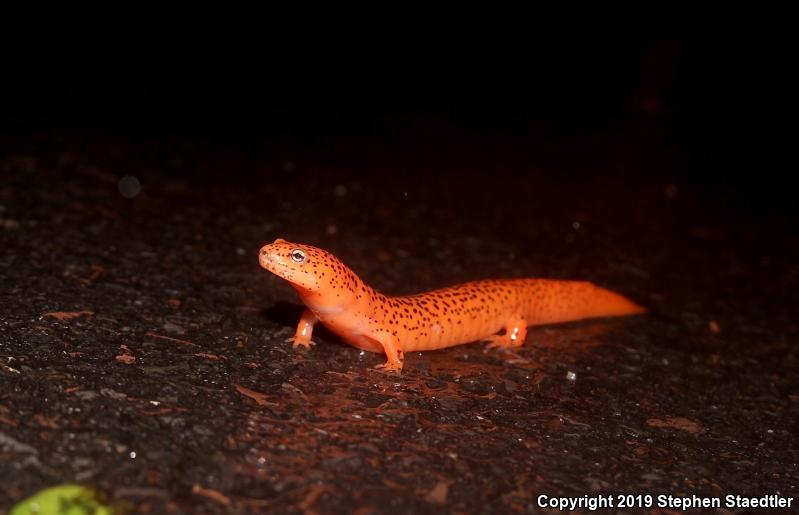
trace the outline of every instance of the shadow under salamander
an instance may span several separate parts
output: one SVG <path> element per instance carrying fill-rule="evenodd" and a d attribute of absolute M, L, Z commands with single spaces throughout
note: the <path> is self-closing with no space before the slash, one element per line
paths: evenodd
<path fill-rule="evenodd" d="M 272 306 L 261 311 L 261 315 L 265 318 L 281 326 L 291 328 L 292 334 L 296 328 L 305 307 L 300 304 L 294 304 L 283 301 L 279 301 Z M 326 343 L 336 343 L 342 345 L 346 345 L 340 338 L 331 332 L 321 323 L 317 323 L 314 327 L 313 332 L 313 340 L 317 341 L 322 340 Z"/>

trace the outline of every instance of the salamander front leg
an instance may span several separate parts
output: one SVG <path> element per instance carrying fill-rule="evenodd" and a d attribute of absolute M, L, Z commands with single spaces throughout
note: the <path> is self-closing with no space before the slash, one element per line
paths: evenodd
<path fill-rule="evenodd" d="M 374 339 L 378 341 L 382 346 L 386 355 L 387 359 L 386 363 L 378 365 L 375 368 L 397 373 L 401 372 L 403 365 L 403 351 L 399 349 L 399 341 L 396 336 L 384 331 L 380 331 L 374 334 Z"/>
<path fill-rule="evenodd" d="M 306 309 L 303 313 L 298 324 L 295 334 L 293 337 L 287 339 L 288 342 L 292 342 L 294 348 L 301 346 L 307 348 L 315 344 L 311 339 L 313 331 L 313 326 L 318 322 L 318 318 L 310 310 Z"/>
<path fill-rule="evenodd" d="M 511 317 L 505 324 L 505 333 L 501 335 L 494 335 L 488 338 L 489 343 L 487 348 L 505 348 L 518 347 L 523 345 L 525 341 L 527 333 L 527 323 L 522 317 Z"/>

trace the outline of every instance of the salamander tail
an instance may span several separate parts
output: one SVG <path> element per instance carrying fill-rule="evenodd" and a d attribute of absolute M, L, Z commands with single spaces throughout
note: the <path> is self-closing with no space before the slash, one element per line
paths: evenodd
<path fill-rule="evenodd" d="M 591 318 L 623 316 L 646 313 L 646 309 L 627 298 L 617 293 L 597 286 L 590 282 L 574 281 L 564 281 L 536 280 L 532 286 L 536 300 L 531 305 L 531 315 L 528 321 L 532 324 L 543 324 L 573 321 Z"/>

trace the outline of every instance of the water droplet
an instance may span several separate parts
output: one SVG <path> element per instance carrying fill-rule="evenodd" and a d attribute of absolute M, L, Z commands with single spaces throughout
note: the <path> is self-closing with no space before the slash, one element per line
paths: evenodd
<path fill-rule="evenodd" d="M 125 176 L 120 179 L 118 184 L 118 188 L 121 195 L 126 198 L 130 199 L 136 197 L 140 193 L 141 187 L 139 180 L 133 176 Z"/>

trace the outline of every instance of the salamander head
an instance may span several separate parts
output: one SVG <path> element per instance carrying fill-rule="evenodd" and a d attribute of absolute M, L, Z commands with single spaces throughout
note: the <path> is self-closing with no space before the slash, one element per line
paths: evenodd
<path fill-rule="evenodd" d="M 298 292 L 308 307 L 321 310 L 334 309 L 345 306 L 355 298 L 355 293 L 362 283 L 358 277 L 338 259 L 328 252 L 312 246 L 290 242 L 278 238 L 274 243 L 263 246 L 259 253 L 260 266 L 289 282 Z"/>

